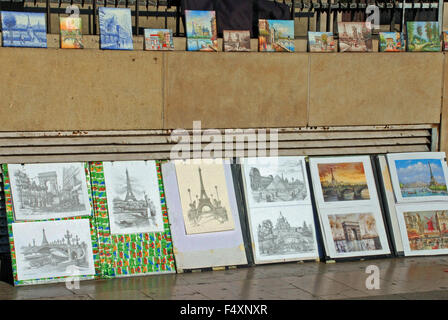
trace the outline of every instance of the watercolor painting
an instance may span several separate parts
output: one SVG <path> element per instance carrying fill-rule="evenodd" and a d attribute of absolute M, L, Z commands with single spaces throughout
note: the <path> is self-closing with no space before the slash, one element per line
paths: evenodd
<path fill-rule="evenodd" d="M 268 52 L 294 52 L 295 48 L 294 41 L 294 20 L 273 20 L 259 19 L 259 51 Z"/>
<path fill-rule="evenodd" d="M 203 51 L 214 52 L 218 51 L 218 47 L 217 32 L 215 11 L 187 10 L 185 11 L 187 42 L 187 51 Z"/>
<path fill-rule="evenodd" d="M 84 48 L 82 40 L 82 19 L 79 17 L 60 17 L 60 30 L 61 48 L 68 49 L 80 49 Z"/>
<path fill-rule="evenodd" d="M 250 30 L 223 30 L 223 36 L 224 52 L 228 52 L 250 51 Z"/>
<path fill-rule="evenodd" d="M 9 11 L 1 11 L 2 29 L 2 39 L 4 47 L 26 47 L 47 48 L 46 19 L 44 13 L 15 12 Z"/>
<path fill-rule="evenodd" d="M 335 40 L 332 32 L 308 32 L 308 37 L 309 51 L 312 52 L 337 52 L 337 40 Z"/>
<path fill-rule="evenodd" d="M 417 52 L 415 51 L 428 52 L 436 52 L 441 50 L 441 46 L 439 26 L 439 22 L 421 21 L 408 21 L 406 25 L 407 29 L 407 45 L 408 51 Z"/>
<path fill-rule="evenodd" d="M 349 214 L 340 214 L 328 215 L 328 218 L 335 247 L 337 253 L 355 252 L 364 251 L 381 250 L 382 247 L 379 235 L 377 230 L 375 217 L 373 213 L 353 213 Z"/>
<path fill-rule="evenodd" d="M 448 31 L 443 31 L 443 51 L 448 51 Z"/>
<path fill-rule="evenodd" d="M 355 200 L 369 200 L 370 198 L 368 186 L 363 163 L 361 162 L 347 162 L 345 163 L 321 163 L 317 164 L 318 172 L 324 200 L 326 202 L 348 201 Z"/>
<path fill-rule="evenodd" d="M 131 10 L 128 8 L 113 8 L 99 7 L 100 44 L 101 49 L 118 50 L 133 50 L 132 26 L 131 17 Z"/>
<path fill-rule="evenodd" d="M 406 226 L 406 230 L 410 248 L 411 251 L 418 250 L 429 250 L 448 249 L 448 210 L 442 210 L 440 211 L 437 210 L 433 211 L 426 211 L 404 212 L 403 214 Z"/>
<path fill-rule="evenodd" d="M 339 38 L 339 44 L 340 52 L 368 52 L 372 51 L 372 47 L 371 30 L 366 23 L 362 22 L 338 22 Z"/>
<path fill-rule="evenodd" d="M 171 29 L 144 29 L 145 46 L 145 50 L 163 51 L 168 50 L 174 50 L 173 34 Z"/>
<path fill-rule="evenodd" d="M 403 33 L 397 32 L 380 32 L 379 35 L 379 51 L 382 52 L 401 52 L 405 51 L 405 45 Z"/>

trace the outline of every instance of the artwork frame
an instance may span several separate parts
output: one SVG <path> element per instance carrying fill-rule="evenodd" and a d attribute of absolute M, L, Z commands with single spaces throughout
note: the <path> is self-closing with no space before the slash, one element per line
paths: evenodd
<path fill-rule="evenodd" d="M 105 50 L 133 50 L 133 42 L 132 25 L 131 12 L 130 8 L 99 7 L 98 14 L 100 33 L 100 49 Z"/>
<path fill-rule="evenodd" d="M 333 32 L 314 32 L 308 31 L 308 42 L 309 52 L 326 53 L 333 53 L 338 51 L 338 41 L 334 37 Z M 328 47 L 327 42 L 330 42 Z"/>
<path fill-rule="evenodd" d="M 356 206 L 374 206 L 378 205 L 378 197 L 377 190 L 370 157 L 368 156 L 339 156 L 335 157 L 313 157 L 309 159 L 311 175 L 316 202 L 319 208 L 332 208 Z M 358 163 L 362 164 L 365 180 L 366 187 L 362 189 L 368 189 L 369 199 L 339 200 L 325 201 L 323 188 L 319 174 L 319 165 L 345 164 L 344 163 L 352 164 L 354 163 Z M 355 194 L 358 192 L 354 189 Z M 356 185 L 352 188 L 356 189 Z M 362 174 L 360 172 L 355 174 Z"/>
<path fill-rule="evenodd" d="M 27 12 L 1 11 L 2 29 L 2 47 L 19 47 L 42 48 L 47 48 L 47 36 L 46 32 L 47 28 L 46 23 L 45 13 Z M 15 39 L 15 35 L 20 38 L 19 39 Z M 18 25 L 18 21 L 20 21 L 20 25 Z"/>
<path fill-rule="evenodd" d="M 10 174 L 11 187 L 15 217 L 16 221 L 30 221 L 56 219 L 84 216 L 91 216 L 91 211 L 88 187 L 86 183 L 85 164 L 80 162 L 71 162 L 73 163 L 13 164 L 9 164 L 8 167 Z M 65 209 L 75 207 L 73 211 L 68 211 Z M 45 214 L 49 210 L 54 211 Z M 77 191 L 81 191 L 80 196 Z"/>
<path fill-rule="evenodd" d="M 397 203 L 428 201 L 448 201 L 448 192 L 446 188 L 448 185 L 448 171 L 445 159 L 446 156 L 444 152 L 426 152 L 422 153 L 402 153 L 388 154 L 387 159 L 393 186 L 395 196 Z M 402 170 L 404 175 L 404 171 L 401 168 L 397 169 L 397 162 L 400 162 L 400 166 L 416 162 L 417 167 L 414 169 L 419 172 L 419 177 L 423 173 L 423 169 L 418 161 L 418 160 L 422 160 L 422 167 L 425 160 L 430 164 L 429 170 L 430 176 L 429 189 L 430 191 L 432 183 L 436 188 L 438 183 L 441 184 L 442 182 L 445 186 L 445 195 L 425 195 L 419 196 L 416 192 L 414 197 L 411 193 L 401 190 L 398 170 Z M 434 174 L 442 173 L 443 177 L 434 177 L 433 172 L 434 169 L 438 170 Z M 417 192 L 420 187 L 416 186 L 414 191 Z M 438 164 L 440 162 L 440 169 L 434 166 Z M 407 177 L 403 176 L 404 179 L 408 179 L 409 175 L 408 172 Z M 406 168 L 402 167 L 406 170 L 410 170 L 409 167 Z M 411 187 L 410 192 L 413 191 Z"/>
<path fill-rule="evenodd" d="M 187 51 L 216 52 L 218 51 L 217 29 L 216 22 L 216 11 L 198 10 L 185 10 L 185 16 L 187 43 Z"/>
<path fill-rule="evenodd" d="M 405 213 L 419 213 L 419 214 L 436 211 L 442 211 L 445 216 L 443 220 L 446 227 L 447 220 L 446 216 L 448 213 L 448 204 L 444 203 L 414 203 L 412 204 L 408 203 L 403 204 L 398 204 L 396 208 L 398 221 L 400 228 L 400 234 L 402 239 L 404 251 L 404 256 L 420 256 L 441 255 L 448 254 L 448 247 L 443 249 L 438 249 L 412 250 L 410 245 L 410 241 L 407 228 L 407 224 L 404 217 Z M 436 216 L 436 226 L 439 220 Z M 448 237 L 444 240 L 448 241 Z M 432 216 L 430 220 L 432 222 Z M 423 223 L 425 221 L 422 219 Z M 445 232 L 447 232 L 445 227 Z"/>
<path fill-rule="evenodd" d="M 259 52 L 294 52 L 295 50 L 294 37 L 295 39 L 294 28 L 294 20 L 284 20 L 262 19 L 258 20 L 259 33 L 258 42 Z M 270 32 L 273 28 L 274 33 Z M 279 36 L 284 34 L 283 38 Z M 275 35 L 278 34 L 278 37 Z M 280 31 L 277 30 L 284 30 Z"/>

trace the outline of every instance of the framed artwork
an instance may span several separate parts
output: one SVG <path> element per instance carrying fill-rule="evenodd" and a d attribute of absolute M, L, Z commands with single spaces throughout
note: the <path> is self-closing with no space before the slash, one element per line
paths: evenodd
<path fill-rule="evenodd" d="M 48 163 L 44 164 L 8 164 L 15 217 L 16 220 L 43 220 L 63 218 L 79 216 L 91 216 L 91 210 L 86 181 L 86 177 L 84 163 Z"/>
<path fill-rule="evenodd" d="M 144 29 L 145 46 L 145 50 L 159 51 L 174 50 L 173 34 L 171 29 Z"/>
<path fill-rule="evenodd" d="M 112 234 L 125 234 L 155 232 L 162 232 L 164 230 L 156 166 L 155 161 L 116 161 L 114 162 L 103 162 L 109 213 L 110 227 Z"/>
<path fill-rule="evenodd" d="M 337 41 L 338 40 L 334 39 L 334 36 L 332 32 L 308 32 L 308 36 L 309 52 L 337 52 L 338 48 L 337 45 Z"/>
<path fill-rule="evenodd" d="M 75 220 L 50 221 L 13 223 L 12 227 L 14 243 L 16 254 L 17 275 L 19 281 L 41 278 L 67 277 L 71 276 L 94 275 L 95 273 L 89 219 L 77 219 Z"/>
<path fill-rule="evenodd" d="M 2 41 L 4 47 L 24 47 L 47 48 L 46 20 L 44 13 L 19 12 L 7 11 L 1 11 L 2 29 Z"/>
<path fill-rule="evenodd" d="M 405 202 L 436 201 L 444 201 L 448 200 L 447 182 L 447 169 L 445 159 L 445 153 L 441 152 L 426 152 L 424 153 L 406 153 L 388 154 L 387 158 L 395 196 L 398 203 Z"/>
<path fill-rule="evenodd" d="M 100 47 L 101 49 L 118 50 L 133 50 L 132 26 L 131 17 L 131 10 L 128 8 L 119 8 L 99 7 Z"/>
<path fill-rule="evenodd" d="M 215 11 L 187 10 L 185 11 L 187 42 L 187 51 L 205 51 L 214 52 L 218 51 L 218 47 L 217 32 Z"/>
<path fill-rule="evenodd" d="M 80 49 L 84 48 L 82 38 L 82 19 L 79 17 L 60 17 L 60 30 L 61 48 L 68 49 Z"/>
<path fill-rule="evenodd" d="M 246 51 L 246 52 L 250 51 L 250 30 L 223 30 L 223 43 L 225 52 L 235 52 Z"/>
<path fill-rule="evenodd" d="M 259 52 L 294 52 L 295 48 L 294 39 L 294 20 L 277 20 L 259 19 Z"/>
<path fill-rule="evenodd" d="M 348 157 L 328 157 L 310 158 L 310 167 L 316 201 L 319 207 L 346 207 L 362 205 L 378 205 L 378 198 L 372 168 L 369 156 L 352 156 Z"/>
<path fill-rule="evenodd" d="M 406 256 L 418 256 L 429 255 L 448 254 L 448 204 L 438 203 L 421 203 L 419 204 L 403 204 L 397 205 L 398 220 L 399 224 L 404 248 L 404 252 Z"/>
<path fill-rule="evenodd" d="M 397 32 L 380 32 L 379 35 L 379 51 L 382 52 L 402 52 L 406 51 L 406 50 L 403 33 Z"/>
<path fill-rule="evenodd" d="M 441 45 L 440 36 L 439 25 L 437 21 L 409 21 L 406 23 L 407 45 L 407 51 L 416 52 L 416 51 L 429 52 L 437 52 L 441 50 Z"/>
<path fill-rule="evenodd" d="M 372 52 L 372 47 L 371 30 L 365 22 L 338 22 L 339 40 L 339 44 L 340 52 Z"/>

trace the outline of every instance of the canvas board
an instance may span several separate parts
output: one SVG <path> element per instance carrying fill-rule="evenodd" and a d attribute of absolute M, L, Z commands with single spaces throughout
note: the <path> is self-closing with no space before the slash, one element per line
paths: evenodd
<path fill-rule="evenodd" d="M 144 29 L 145 49 L 150 51 L 152 50 L 157 51 L 161 51 L 174 50 L 173 34 L 171 29 Z"/>
<path fill-rule="evenodd" d="M 447 179 L 448 175 L 444 152 L 426 152 L 424 153 L 406 153 L 388 154 L 387 158 L 395 195 L 397 203 L 428 201 L 448 201 L 448 193 L 447 189 L 448 183 Z"/>
<path fill-rule="evenodd" d="M 250 51 L 250 30 L 223 30 L 223 51 L 228 52 L 246 52 Z"/>
<path fill-rule="evenodd" d="M 8 164 L 13 199 L 15 218 L 17 220 L 41 220 L 91 215 L 91 207 L 87 187 L 84 163 L 50 163 L 46 164 Z"/>
<path fill-rule="evenodd" d="M 308 36 L 309 52 L 337 52 L 338 48 L 337 40 L 333 38 L 335 37 L 332 32 L 308 32 Z"/>
<path fill-rule="evenodd" d="M 5 47 L 24 47 L 47 48 L 46 20 L 45 13 L 28 12 L 1 11 L 2 31 L 2 45 Z"/>
<path fill-rule="evenodd" d="M 149 161 L 127 161 L 103 162 L 107 198 L 108 202 L 110 229 L 112 234 L 125 234 L 155 232 L 163 232 L 164 229 L 156 165 L 154 160 Z"/>
<path fill-rule="evenodd" d="M 407 46 L 407 51 L 416 52 L 436 52 L 441 51 L 441 46 L 439 26 L 439 22 L 435 21 L 407 21 L 406 24 Z"/>
<path fill-rule="evenodd" d="M 71 276 L 94 275 L 95 271 L 92 251 L 91 232 L 89 219 L 70 220 L 14 223 L 12 225 L 14 241 L 16 252 L 17 273 L 19 281 L 43 278 L 47 278 Z"/>
<path fill-rule="evenodd" d="M 80 49 L 84 48 L 83 44 L 82 33 L 82 19 L 79 17 L 60 17 L 60 34 L 61 48 L 68 49 Z"/>
<path fill-rule="evenodd" d="M 216 24 L 216 16 L 215 11 L 189 10 L 185 10 L 185 17 L 187 41 L 187 51 L 201 51 L 214 52 L 218 51 L 217 29 Z"/>
<path fill-rule="evenodd" d="M 131 10 L 128 8 L 118 8 L 100 7 L 98 11 L 100 32 L 100 45 L 101 49 L 118 50 L 133 50 L 132 22 L 131 17 Z"/>
<path fill-rule="evenodd" d="M 177 160 L 175 161 L 176 173 L 182 206 L 182 212 L 187 234 L 193 234 L 215 232 L 232 230 L 236 227 L 231 212 L 223 164 L 221 163 L 201 161 L 202 162 Z"/>
<path fill-rule="evenodd" d="M 397 204 L 397 212 L 404 249 L 405 256 L 422 256 L 431 255 L 448 254 L 448 203 L 433 203 Z"/>
<path fill-rule="evenodd" d="M 369 156 L 350 156 L 348 157 L 323 157 L 311 158 L 309 159 L 312 180 L 316 202 L 319 208 L 326 208 L 349 207 L 364 205 L 371 206 L 378 206 L 378 197 L 372 168 Z"/>
<path fill-rule="evenodd" d="M 372 31 L 369 24 L 365 22 L 338 22 L 339 40 L 339 46 L 340 52 L 372 52 Z"/>
<path fill-rule="evenodd" d="M 382 52 L 404 52 L 406 49 L 403 33 L 397 32 L 380 32 L 379 35 L 379 51 Z"/>
<path fill-rule="evenodd" d="M 258 43 L 260 52 L 295 52 L 294 35 L 294 20 L 279 20 L 259 19 L 258 26 L 259 24 L 259 32 Z"/>
<path fill-rule="evenodd" d="M 162 169 L 168 214 L 171 227 L 173 246 L 173 250 L 175 257 L 177 270 L 212 267 L 247 264 L 247 260 L 239 217 L 238 208 L 236 200 L 230 164 L 228 163 L 223 164 L 227 191 L 229 198 L 230 209 L 235 227 L 231 230 L 216 232 L 196 234 L 187 234 L 182 211 L 182 206 L 176 174 L 176 168 L 174 162 L 162 163 Z"/>

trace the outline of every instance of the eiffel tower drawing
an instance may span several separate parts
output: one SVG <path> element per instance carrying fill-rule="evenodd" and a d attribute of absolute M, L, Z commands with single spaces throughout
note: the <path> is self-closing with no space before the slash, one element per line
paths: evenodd
<path fill-rule="evenodd" d="M 124 201 L 126 202 L 131 201 L 138 201 L 133 193 L 131 184 L 128 171 L 126 168 L 126 173 L 127 189 L 126 196 Z"/>

